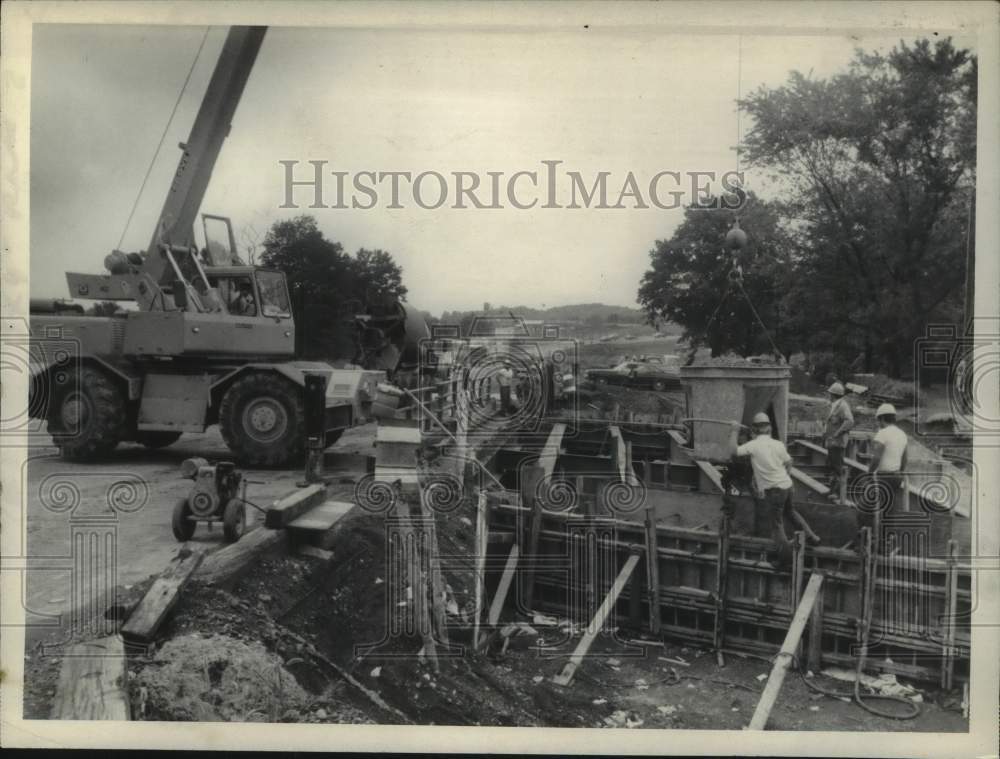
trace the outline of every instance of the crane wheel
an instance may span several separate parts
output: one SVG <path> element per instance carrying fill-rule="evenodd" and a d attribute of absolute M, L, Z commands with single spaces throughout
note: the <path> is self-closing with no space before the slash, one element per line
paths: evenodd
<path fill-rule="evenodd" d="M 223 515 L 223 531 L 226 542 L 231 543 L 237 542 L 244 533 L 246 525 L 246 507 L 242 500 L 234 498 L 229 500 L 225 507 Z"/>
<path fill-rule="evenodd" d="M 126 422 L 126 400 L 120 388 L 106 373 L 92 367 L 84 367 L 77 378 L 71 379 L 53 396 L 47 419 L 53 442 L 59 449 L 62 457 L 71 460 L 89 460 L 99 458 L 111 452 L 124 437 Z"/>
<path fill-rule="evenodd" d="M 183 542 L 190 540 L 193 536 L 197 526 L 197 522 L 191 519 L 192 513 L 187 497 L 183 497 L 177 502 L 173 510 L 171 523 L 173 535 L 178 541 Z"/>
<path fill-rule="evenodd" d="M 148 448 L 157 449 L 169 446 L 178 440 L 182 434 L 181 432 L 166 431 L 137 431 L 135 435 L 135 441 Z"/>
<path fill-rule="evenodd" d="M 256 372 L 237 379 L 224 394 L 219 411 L 220 427 L 224 441 L 242 464 L 250 466 L 279 466 L 302 457 L 304 450 L 305 416 L 302 389 L 278 374 L 266 372 Z"/>

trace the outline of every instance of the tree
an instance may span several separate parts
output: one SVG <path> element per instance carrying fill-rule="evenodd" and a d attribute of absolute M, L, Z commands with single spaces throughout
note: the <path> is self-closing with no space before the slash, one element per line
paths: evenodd
<path fill-rule="evenodd" d="M 352 269 L 359 289 L 363 294 L 363 299 L 366 304 L 390 299 L 404 301 L 407 293 L 407 288 L 402 285 L 402 270 L 394 261 L 389 253 L 379 249 L 369 250 L 361 248 L 352 260 Z"/>
<path fill-rule="evenodd" d="M 261 260 L 264 266 L 279 269 L 285 273 L 290 287 L 297 337 L 297 353 L 308 358 L 349 359 L 355 357 L 357 346 L 353 316 L 362 312 L 378 298 L 405 296 L 406 289 L 402 284 L 402 272 L 386 251 L 361 249 L 355 259 L 345 253 L 341 244 L 325 238 L 314 217 L 303 215 L 274 223 L 264 239 Z"/>
<path fill-rule="evenodd" d="M 704 210 L 689 206 L 682 222 L 669 240 L 658 240 L 650 254 L 651 266 L 641 281 L 638 298 L 651 324 L 666 320 L 684 327 L 683 338 L 694 343 L 706 342 L 715 356 L 732 349 L 745 355 L 771 350 L 771 343 L 736 282 L 730 280 L 734 260 L 724 245 L 725 237 L 735 217 L 732 210 Z M 782 323 L 781 301 L 789 282 L 788 273 L 794 261 L 795 246 L 781 223 L 782 208 L 777 203 L 767 203 L 748 192 L 740 217 L 741 225 L 749 239 L 742 255 L 743 287 L 772 337 L 786 342 L 783 352 L 787 354 L 792 334 Z"/>
<path fill-rule="evenodd" d="M 786 85 L 775 89 L 760 88 L 739 104 L 754 122 L 744 141 L 748 164 L 773 171 L 783 179 L 796 215 L 797 245 L 804 253 L 796 268 L 801 283 L 790 294 L 789 311 L 796 315 L 795 328 L 809 347 L 863 353 L 867 371 L 882 363 L 892 376 L 900 375 L 927 323 L 957 310 L 965 275 L 967 217 L 975 181 L 977 59 L 947 39 L 932 44 L 924 39 L 911 46 L 902 42 L 887 55 L 857 51 L 847 73 L 817 81 L 793 71 Z"/>

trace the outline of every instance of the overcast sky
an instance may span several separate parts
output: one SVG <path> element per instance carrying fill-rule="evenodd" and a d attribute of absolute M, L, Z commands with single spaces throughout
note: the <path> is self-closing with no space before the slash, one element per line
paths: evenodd
<path fill-rule="evenodd" d="M 462 32 L 272 28 L 268 31 L 201 210 L 230 216 L 238 233 L 252 227 L 261 240 L 273 221 L 306 212 L 315 214 L 324 233 L 352 253 L 361 247 L 388 249 L 402 267 L 411 302 L 430 311 L 479 308 L 483 302 L 540 307 L 594 301 L 631 307 L 654 240 L 668 237 L 682 218 L 682 210 L 628 209 L 515 209 L 454 209 L 424 210 L 403 191 L 404 209 L 388 209 L 387 186 L 374 209 L 284 210 L 283 160 L 328 160 L 328 170 L 358 171 L 474 171 L 487 181 L 486 172 L 544 171 L 543 160 L 562 160 L 561 170 L 579 171 L 588 180 L 607 170 L 611 205 L 630 170 L 645 195 L 650 177 L 660 171 L 727 173 L 735 168 L 737 91 L 782 84 L 793 68 L 822 78 L 845 68 L 855 47 L 891 47 L 900 37 L 755 36 L 672 34 L 668 31 Z M 164 27 L 35 25 L 33 38 L 31 140 L 31 296 L 66 297 L 64 271 L 103 272 L 103 257 L 116 246 L 144 175 L 206 27 Z M 216 26 L 210 32 L 122 246 L 127 251 L 147 245 L 179 155 L 227 31 Z M 764 178 L 748 173 L 748 186 L 760 189 Z"/>

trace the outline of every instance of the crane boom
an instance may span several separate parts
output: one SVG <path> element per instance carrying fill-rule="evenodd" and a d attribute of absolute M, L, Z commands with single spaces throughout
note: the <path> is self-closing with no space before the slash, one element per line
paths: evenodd
<path fill-rule="evenodd" d="M 179 144 L 182 154 L 144 256 L 114 252 L 104 260 L 111 275 L 66 273 L 71 297 L 123 300 L 135 300 L 141 310 L 169 310 L 175 308 L 191 311 L 217 310 L 219 305 L 204 301 L 209 286 L 205 273 L 194 252 L 194 224 L 223 144 L 264 38 L 267 27 L 230 27 L 187 141 Z M 192 287 L 192 279 L 197 281 L 198 287 Z"/>
<path fill-rule="evenodd" d="M 187 141 L 180 145 L 182 154 L 147 250 L 148 256 L 153 256 L 161 244 L 186 247 L 194 244 L 193 227 L 217 159 L 264 37 L 267 27 L 231 27 Z"/>

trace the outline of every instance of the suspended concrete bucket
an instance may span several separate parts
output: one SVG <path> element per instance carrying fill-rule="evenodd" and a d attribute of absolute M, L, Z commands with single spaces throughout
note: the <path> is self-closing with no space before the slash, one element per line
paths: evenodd
<path fill-rule="evenodd" d="M 770 415 L 773 435 L 786 442 L 788 410 L 788 390 L 790 370 L 787 366 L 754 364 L 748 362 L 740 365 L 703 365 L 685 366 L 681 368 L 681 381 L 686 393 L 689 444 L 693 446 L 693 457 L 722 464 L 731 458 L 728 446 L 733 420 L 749 427 L 755 414 L 762 411 Z"/>

